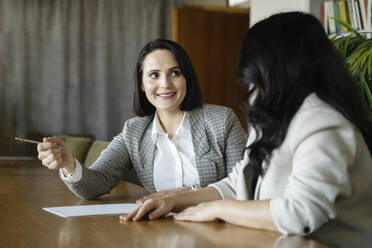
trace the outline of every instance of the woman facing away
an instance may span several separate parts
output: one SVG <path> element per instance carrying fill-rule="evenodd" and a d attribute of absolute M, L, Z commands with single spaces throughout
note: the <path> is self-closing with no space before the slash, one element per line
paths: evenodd
<path fill-rule="evenodd" d="M 42 160 L 42 164 L 50 169 L 60 171 L 60 176 L 70 190 L 80 197 L 85 198 L 95 198 L 110 192 L 128 172 L 133 167 L 140 181 L 149 192 L 159 192 L 146 197 L 146 199 L 176 192 L 185 192 L 202 187 L 224 178 L 241 158 L 246 144 L 246 134 L 237 117 L 231 109 L 221 106 L 202 104 L 202 98 L 196 74 L 189 58 L 181 46 L 171 40 L 158 39 L 148 43 L 140 52 L 136 67 L 135 88 L 133 98 L 134 111 L 139 116 L 126 121 L 122 132 L 113 139 L 94 164 L 87 168 L 74 159 L 68 149 L 62 141 L 54 137 L 44 138 L 43 143 L 38 145 L 38 158 Z"/>
<path fill-rule="evenodd" d="M 250 131 L 244 159 L 236 165 L 227 178 L 195 192 L 186 193 L 155 199 L 141 200 L 142 205 L 129 215 L 121 216 L 122 220 L 139 220 L 146 215 L 152 220 L 163 216 L 172 211 L 180 212 L 172 216 L 177 220 L 190 221 L 212 221 L 219 219 L 238 225 L 275 231 L 285 234 L 294 234 L 306 236 L 328 244 L 343 247 L 368 247 L 372 242 L 372 190 L 372 125 L 367 108 L 360 91 L 345 68 L 343 63 L 317 19 L 311 15 L 298 12 L 288 12 L 274 15 L 254 25 L 246 34 L 242 42 L 238 70 L 241 84 L 248 87 L 247 106 Z"/>

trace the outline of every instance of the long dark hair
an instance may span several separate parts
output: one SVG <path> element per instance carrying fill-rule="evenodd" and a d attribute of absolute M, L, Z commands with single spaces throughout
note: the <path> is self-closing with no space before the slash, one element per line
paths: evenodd
<path fill-rule="evenodd" d="M 318 20 L 313 15 L 297 12 L 288 12 L 274 15 L 254 25 L 246 34 L 242 41 L 238 69 L 238 76 L 241 84 L 250 88 L 245 99 L 252 99 L 254 90 L 258 90 L 258 95 L 253 104 L 247 107 L 249 124 L 260 136 L 247 148 L 249 152 L 249 164 L 257 174 L 263 174 L 262 163 L 269 162 L 273 150 L 281 145 L 286 135 L 289 123 L 308 95 L 314 92 L 323 100 L 340 112 L 351 122 L 360 129 L 371 152 L 372 148 L 372 124 L 368 117 L 368 109 L 360 90 L 346 69 L 344 63 L 327 36 Z"/>
<path fill-rule="evenodd" d="M 150 115 L 154 113 L 156 109 L 148 100 L 145 94 L 141 89 L 143 69 L 143 62 L 147 55 L 156 50 L 168 50 L 173 55 L 179 66 L 182 73 L 186 80 L 186 96 L 181 104 L 180 109 L 185 111 L 189 111 L 199 107 L 202 105 L 202 94 L 199 85 L 197 75 L 192 64 L 190 59 L 184 49 L 178 43 L 165 39 L 157 39 L 147 43 L 140 52 L 138 56 L 135 72 L 133 96 L 133 106 L 135 114 L 142 117 Z"/>

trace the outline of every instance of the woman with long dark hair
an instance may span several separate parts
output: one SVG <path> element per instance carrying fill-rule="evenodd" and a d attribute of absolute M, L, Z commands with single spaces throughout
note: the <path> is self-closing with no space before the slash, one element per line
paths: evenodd
<path fill-rule="evenodd" d="M 305 235 L 331 245 L 350 247 L 366 247 L 372 243 L 372 215 L 370 210 L 372 203 L 372 124 L 370 119 L 371 113 L 368 109 L 360 90 L 347 71 L 342 60 L 325 33 L 319 21 L 311 15 L 298 12 L 291 12 L 274 15 L 254 25 L 247 33 L 242 41 L 238 71 L 239 79 L 242 85 L 248 87 L 247 106 L 250 132 L 244 158 L 228 177 L 199 191 L 146 201 L 134 212 L 121 218 L 125 220 L 140 220 L 146 213 L 151 220 L 164 215 L 171 211 L 184 210 L 173 217 L 178 220 L 193 221 L 210 221 L 221 219 L 231 223 L 248 227 L 277 231 L 286 234 Z"/>
<path fill-rule="evenodd" d="M 203 104 L 197 76 L 189 57 L 180 45 L 172 41 L 164 39 L 157 39 L 146 44 L 139 54 L 135 72 L 133 99 L 133 105 L 134 111 L 137 116 L 126 121 L 122 132 L 115 137 L 92 165 L 87 168 L 74 159 L 65 144 L 59 139 L 54 137 L 44 138 L 43 143 L 38 145 L 38 157 L 47 168 L 60 171 L 60 177 L 75 194 L 83 198 L 96 198 L 111 191 L 128 173 L 131 168 L 136 171 L 139 180 L 148 191 L 155 194 L 146 196 L 142 199 L 158 197 L 177 192 L 185 192 L 195 190 L 222 179 L 228 175 L 239 160 L 244 150 L 246 139 L 246 134 L 237 117 L 233 111 L 226 107 L 207 104 Z"/>

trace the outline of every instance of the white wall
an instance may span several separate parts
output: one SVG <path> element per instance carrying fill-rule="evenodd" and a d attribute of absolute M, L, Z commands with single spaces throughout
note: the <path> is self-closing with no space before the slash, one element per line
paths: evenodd
<path fill-rule="evenodd" d="M 251 0 L 250 22 L 250 26 L 254 25 L 255 23 L 276 13 L 288 11 L 300 11 L 314 14 L 315 16 L 319 17 L 320 8 L 320 4 L 321 0 Z"/>

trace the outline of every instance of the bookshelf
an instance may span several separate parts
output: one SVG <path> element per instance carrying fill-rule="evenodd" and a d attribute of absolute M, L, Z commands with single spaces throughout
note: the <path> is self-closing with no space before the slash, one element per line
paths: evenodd
<path fill-rule="evenodd" d="M 336 33 L 338 28 L 341 29 L 338 33 L 346 32 L 346 30 L 339 26 L 337 28 L 335 21 L 328 17 L 338 17 L 343 18 L 357 30 L 360 32 L 372 32 L 371 17 L 371 11 L 372 0 L 295 0 L 297 1 L 289 0 L 283 0 L 279 1 L 275 0 L 251 0 L 251 19 L 250 23 L 252 27 L 257 22 L 273 14 L 288 11 L 300 11 L 313 14 L 315 16 L 322 22 L 326 30 L 329 34 Z M 343 13 L 341 16 L 341 8 Z M 358 8 L 356 11 L 356 5 Z"/>
<path fill-rule="evenodd" d="M 323 0 L 320 5 L 320 21 L 322 22 L 323 26 L 328 34 L 340 34 L 348 32 L 347 28 L 329 18 L 332 17 L 336 17 L 341 19 L 345 22 L 349 24 L 356 30 L 359 32 L 372 32 L 371 17 L 371 12 L 372 0 Z"/>

